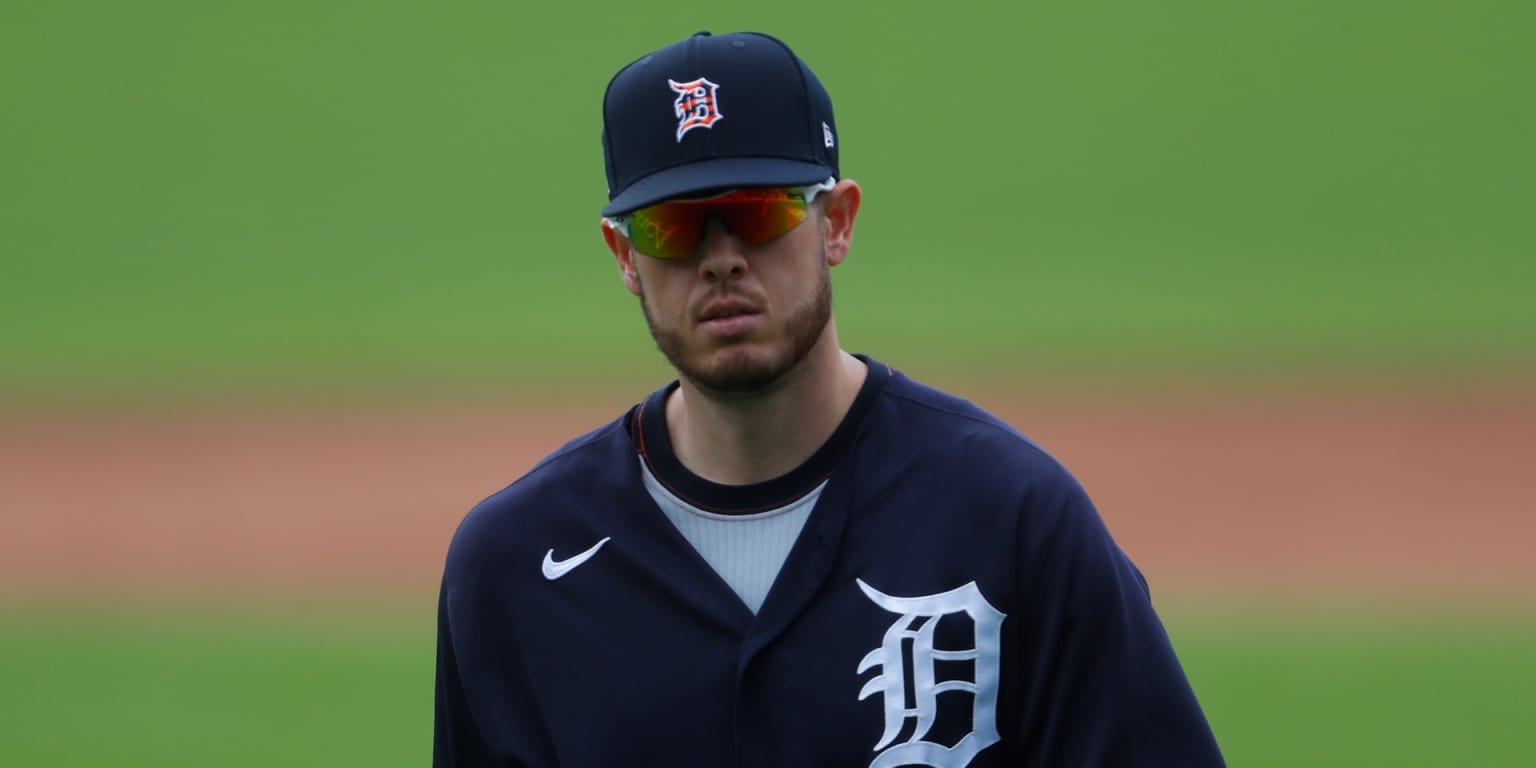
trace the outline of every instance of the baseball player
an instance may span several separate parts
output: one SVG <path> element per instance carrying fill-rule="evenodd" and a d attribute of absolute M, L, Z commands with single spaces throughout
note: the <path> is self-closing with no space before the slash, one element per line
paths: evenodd
<path fill-rule="evenodd" d="M 839 137 L 830 99 L 814 73 L 783 43 L 766 35 L 700 33 L 641 58 L 614 76 L 603 100 L 608 196 L 601 227 L 625 287 L 638 297 L 652 336 L 679 375 L 612 422 L 567 444 L 467 514 L 449 548 L 440 598 L 434 765 L 587 768 L 622 766 L 809 768 L 1223 765 L 1218 747 L 1156 614 L 1142 575 L 1115 544 L 1083 489 L 1060 464 L 1010 426 L 962 399 L 928 388 L 881 361 L 841 350 L 833 318 L 829 271 L 848 257 L 862 191 L 839 171 Z"/>

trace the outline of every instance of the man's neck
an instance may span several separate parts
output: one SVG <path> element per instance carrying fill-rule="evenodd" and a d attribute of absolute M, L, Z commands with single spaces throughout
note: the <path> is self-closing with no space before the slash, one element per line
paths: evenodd
<path fill-rule="evenodd" d="M 666 404 L 666 422 L 675 455 L 686 468 L 703 478 L 720 484 L 743 485 L 769 480 L 789 472 L 809 458 L 835 431 L 857 396 L 868 370 L 863 362 L 839 349 L 833 335 L 824 349 L 813 350 L 776 388 L 760 397 L 741 399 L 712 399 L 684 378 Z"/>

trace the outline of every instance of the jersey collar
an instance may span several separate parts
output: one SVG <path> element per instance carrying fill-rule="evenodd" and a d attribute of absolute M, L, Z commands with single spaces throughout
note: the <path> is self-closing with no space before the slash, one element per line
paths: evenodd
<path fill-rule="evenodd" d="M 867 367 L 868 373 L 855 400 L 832 435 L 801 465 L 779 477 L 750 485 L 724 485 L 704 479 L 685 468 L 675 455 L 664 416 L 666 398 L 679 386 L 676 380 L 657 390 L 633 410 L 629 430 L 637 452 L 658 481 L 678 498 L 702 510 L 722 514 L 753 514 L 783 507 L 801 498 L 825 481 L 846 455 L 866 415 L 886 385 L 892 373 L 888 366 L 863 355 L 856 355 Z"/>

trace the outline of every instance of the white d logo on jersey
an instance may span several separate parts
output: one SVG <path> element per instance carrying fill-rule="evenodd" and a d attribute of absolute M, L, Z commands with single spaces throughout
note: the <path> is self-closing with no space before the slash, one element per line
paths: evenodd
<path fill-rule="evenodd" d="M 937 768 L 964 768 L 977 753 L 1000 740 L 996 722 L 1002 624 L 1006 616 L 987 601 L 974 581 L 943 593 L 913 597 L 892 597 L 856 578 L 857 585 L 878 607 L 900 616 L 885 633 L 881 646 L 867 654 L 858 665 L 859 674 L 878 668 L 879 674 L 864 685 L 857 697 L 862 700 L 878 692 L 884 696 L 885 731 L 873 750 L 879 752 L 868 768 L 922 765 Z M 968 691 L 973 697 L 971 730 L 951 747 L 923 740 L 937 719 L 937 695 L 946 691 Z M 974 625 L 974 643 L 970 649 L 934 649 L 934 633 L 944 615 L 966 613 Z M 974 661 L 974 680 L 936 680 L 935 661 Z M 916 725 L 907 741 L 892 745 L 908 718 L 915 718 Z M 907 679 L 912 681 L 915 705 L 907 708 Z M 903 652 L 904 642 L 911 642 L 910 660 Z"/>

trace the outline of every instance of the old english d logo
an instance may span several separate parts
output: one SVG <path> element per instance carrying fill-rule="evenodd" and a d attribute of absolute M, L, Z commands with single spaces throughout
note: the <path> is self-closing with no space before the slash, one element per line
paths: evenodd
<path fill-rule="evenodd" d="M 684 135 L 693 128 L 710 128 L 723 117 L 719 110 L 717 98 L 718 85 L 703 78 L 684 83 L 669 79 L 668 84 L 678 96 L 674 102 L 674 112 L 679 121 L 676 135 L 677 141 L 681 142 Z"/>
<path fill-rule="evenodd" d="M 859 694 L 860 701 L 878 693 L 884 704 L 884 732 L 873 749 L 878 753 L 868 768 L 922 765 L 937 768 L 964 768 L 980 751 L 1001 740 L 996 722 L 1002 624 L 1006 616 L 987 601 L 974 581 L 943 593 L 912 597 L 890 597 L 857 578 L 858 587 L 879 607 L 898 616 L 885 633 L 880 646 L 867 654 L 859 663 L 858 674 L 876 668 L 880 674 L 866 682 Z M 947 691 L 968 692 L 972 698 L 970 730 L 951 747 L 925 740 L 938 717 L 938 694 Z M 940 621 L 953 614 L 966 614 L 975 628 L 971 648 L 935 649 L 934 635 Z M 973 661 L 974 678 L 967 680 L 936 680 L 936 661 Z M 901 743 L 893 744 L 909 718 L 916 721 L 909 737 Z M 913 705 L 908 707 L 909 679 Z M 910 643 L 910 657 L 903 650 Z"/>

